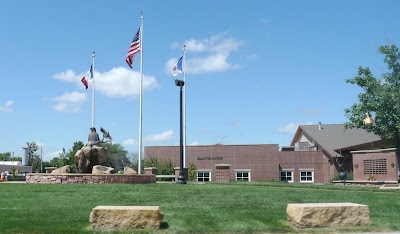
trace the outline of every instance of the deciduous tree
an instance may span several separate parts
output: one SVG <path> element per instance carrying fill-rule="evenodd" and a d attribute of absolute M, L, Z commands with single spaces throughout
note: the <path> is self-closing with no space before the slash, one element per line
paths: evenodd
<path fill-rule="evenodd" d="M 400 137 L 400 55 L 398 47 L 394 44 L 379 47 L 378 51 L 384 55 L 384 62 L 387 66 L 387 72 L 381 75 L 381 77 L 374 76 L 368 67 L 359 67 L 357 76 L 351 79 L 346 80 L 347 83 L 358 85 L 363 91 L 358 96 L 359 102 L 354 104 L 349 108 L 345 109 L 345 113 L 349 121 L 344 125 L 349 128 L 355 127 L 360 128 L 365 128 L 367 131 L 372 132 L 393 145 L 398 148 L 397 155 L 399 159 Z M 363 121 L 366 116 L 367 112 L 374 120 L 375 124 L 365 124 Z"/>

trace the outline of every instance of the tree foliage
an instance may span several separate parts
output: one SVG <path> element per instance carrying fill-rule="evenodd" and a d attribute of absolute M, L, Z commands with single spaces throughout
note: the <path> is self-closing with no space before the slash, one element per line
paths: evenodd
<path fill-rule="evenodd" d="M 75 156 L 76 152 L 84 146 L 83 142 L 81 141 L 77 141 L 76 143 L 75 141 L 72 147 L 68 152 L 67 152 L 64 147 L 61 152 L 58 157 L 54 157 L 49 163 L 50 166 L 56 167 L 60 167 L 68 165 L 72 166 L 71 167 L 72 172 L 77 172 L 77 169 L 75 160 Z"/>
<path fill-rule="evenodd" d="M 351 79 L 346 80 L 347 83 L 356 84 L 364 91 L 358 95 L 359 103 L 355 103 L 349 108 L 345 109 L 345 114 L 348 118 L 349 122 L 345 124 L 346 127 L 351 128 L 355 127 L 360 128 L 365 128 L 367 131 L 372 132 L 379 136 L 384 140 L 391 142 L 396 146 L 400 146 L 400 55 L 398 47 L 393 44 L 391 45 L 381 46 L 378 51 L 384 55 L 384 61 L 387 65 L 388 71 L 381 76 L 380 78 L 373 75 L 368 67 L 358 67 L 358 75 Z M 363 120 L 367 114 L 368 112 L 373 118 L 376 124 L 364 124 Z"/>
<path fill-rule="evenodd" d="M 124 147 L 119 144 L 103 143 L 101 146 L 108 148 L 108 153 L 107 158 L 111 167 L 113 167 L 115 171 L 119 171 L 124 169 L 124 167 L 126 167 L 131 166 L 132 162 L 131 161 L 128 157 L 128 151 L 124 149 Z"/>
<path fill-rule="evenodd" d="M 156 167 L 157 169 L 157 174 L 160 175 L 174 175 L 175 171 L 174 170 L 174 166 L 171 160 L 168 160 L 162 161 L 157 158 L 153 157 L 149 157 L 144 160 L 144 167 Z"/>
<path fill-rule="evenodd" d="M 11 152 L 7 152 L 5 153 L 0 153 L 0 161 L 20 161 L 20 162 L 22 161 L 22 157 L 17 156 L 19 157 L 14 156 L 14 158 Z"/>
<path fill-rule="evenodd" d="M 138 172 L 138 165 L 139 167 L 138 162 L 139 162 L 138 159 L 138 153 L 132 153 L 132 152 L 128 154 L 128 158 L 131 160 L 131 164 L 130 167 Z M 141 170 L 142 172 L 144 168 L 143 163 L 143 159 L 141 162 Z"/>
<path fill-rule="evenodd" d="M 5 152 L 7 153 L 0 153 L 0 161 L 11 161 L 11 157 L 12 159 L 11 154 L 10 152 Z"/>
<path fill-rule="evenodd" d="M 27 142 L 28 154 L 28 165 L 31 165 L 32 167 L 32 171 L 35 172 L 43 172 L 41 171 L 42 167 L 41 164 L 42 160 L 39 154 L 38 153 L 39 147 L 37 143 L 35 142 L 30 142 L 32 143 Z"/>

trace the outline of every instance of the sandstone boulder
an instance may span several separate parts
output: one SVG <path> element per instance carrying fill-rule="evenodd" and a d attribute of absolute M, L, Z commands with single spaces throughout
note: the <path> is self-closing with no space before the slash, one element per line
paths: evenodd
<path fill-rule="evenodd" d="M 109 164 L 107 159 L 108 149 L 103 147 L 93 146 L 94 147 L 86 146 L 85 146 L 76 152 L 75 157 L 75 161 L 77 165 L 79 173 L 91 173 L 94 165 L 98 165 L 109 166 Z"/>
<path fill-rule="evenodd" d="M 92 174 L 112 174 L 114 170 L 114 168 L 104 166 L 100 165 L 96 165 L 94 166 L 93 166 L 92 170 Z"/>
<path fill-rule="evenodd" d="M 59 174 L 70 173 L 71 171 L 71 166 L 69 165 L 65 165 L 67 166 L 64 166 L 60 168 L 55 169 L 51 171 L 51 174 Z"/>
<path fill-rule="evenodd" d="M 287 215 L 287 221 L 293 226 L 300 228 L 328 227 L 332 227 L 350 225 L 357 225 L 357 226 L 370 224 L 370 214 L 369 209 L 367 205 L 356 204 L 352 203 L 300 203 L 296 204 L 288 204 L 286 211 Z"/>
<path fill-rule="evenodd" d="M 138 174 L 136 173 L 138 172 L 133 169 L 129 167 L 124 167 L 124 174 Z"/>
<path fill-rule="evenodd" d="M 161 211 L 159 206 L 97 206 L 91 211 L 89 220 L 91 224 L 92 228 L 105 230 L 110 229 L 119 229 L 142 228 L 159 228 L 163 219 L 163 214 Z"/>

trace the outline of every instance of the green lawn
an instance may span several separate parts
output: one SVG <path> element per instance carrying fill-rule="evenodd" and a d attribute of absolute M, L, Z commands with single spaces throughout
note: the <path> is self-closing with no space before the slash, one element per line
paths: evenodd
<path fill-rule="evenodd" d="M 352 232 L 400 231 L 400 190 L 380 190 L 376 188 L 363 188 L 346 186 L 320 185 L 308 185 L 254 182 L 255 183 L 201 184 L 190 184 L 185 185 L 169 184 L 152 184 L 138 185 L 116 184 L 83 184 L 79 185 L 65 184 L 26 184 L 0 183 L 0 233 L 100 233 L 90 229 L 89 214 L 94 207 L 100 205 L 121 205 L 160 206 L 164 216 L 164 221 L 161 230 L 156 231 L 148 230 L 129 230 L 120 233 L 252 233 L 264 233 L 277 232 L 286 233 Z M 363 227 L 348 227 L 337 229 L 313 229 L 303 230 L 290 228 L 286 221 L 286 207 L 288 203 L 309 203 L 312 202 L 350 202 L 368 205 L 370 209 L 372 225 Z"/>

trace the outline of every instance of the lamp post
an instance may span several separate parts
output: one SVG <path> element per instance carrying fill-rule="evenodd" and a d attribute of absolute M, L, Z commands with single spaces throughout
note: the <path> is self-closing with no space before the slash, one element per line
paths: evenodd
<path fill-rule="evenodd" d="M 182 109 L 182 88 L 184 85 L 184 81 L 180 80 L 175 80 L 175 84 L 180 87 L 180 168 L 179 175 L 176 182 L 178 184 L 187 184 L 186 179 L 184 175 L 183 168 L 183 132 L 182 125 L 183 127 L 182 114 L 183 114 Z"/>

